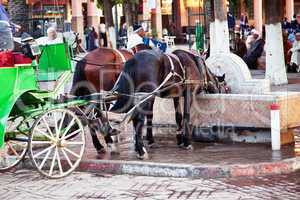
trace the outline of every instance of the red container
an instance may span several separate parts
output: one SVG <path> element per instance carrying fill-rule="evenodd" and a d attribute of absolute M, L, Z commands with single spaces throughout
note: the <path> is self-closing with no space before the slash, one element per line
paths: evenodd
<path fill-rule="evenodd" d="M 32 61 L 31 59 L 27 57 L 20 53 L 13 53 L 14 57 L 14 65 L 24 65 L 26 66 L 31 65 Z"/>
<path fill-rule="evenodd" d="M 4 52 L 0 52 L 0 67 L 14 67 L 14 57 L 12 52 L 10 51 L 6 51 Z"/>

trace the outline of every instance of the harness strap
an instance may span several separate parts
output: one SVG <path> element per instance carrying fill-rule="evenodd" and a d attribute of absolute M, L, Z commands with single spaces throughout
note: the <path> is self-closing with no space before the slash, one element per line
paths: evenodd
<path fill-rule="evenodd" d="M 131 48 L 129 51 L 128 49 L 121 49 L 127 51 L 129 53 L 133 56 L 134 56 L 134 53 Z"/>
<path fill-rule="evenodd" d="M 172 53 L 169 53 L 171 54 L 167 54 L 176 60 L 178 62 L 183 73 L 183 77 L 185 81 L 186 79 L 186 72 L 183 65 L 182 64 L 178 56 Z"/>
<path fill-rule="evenodd" d="M 164 86 L 174 75 L 171 71 L 164 80 L 159 86 L 160 87 L 158 87 L 150 93 L 148 93 L 145 97 L 126 113 L 122 121 L 120 122 L 122 123 L 126 121 L 128 117 L 132 115 L 132 114 L 135 110 L 136 109 L 142 104 L 153 97 L 156 93 L 158 93 L 161 88 L 164 87 Z"/>
<path fill-rule="evenodd" d="M 204 77 L 203 76 L 204 80 L 204 87 L 207 88 L 208 82 L 208 77 L 210 73 L 209 72 L 206 64 L 204 61 L 203 65 L 204 63 L 204 70 L 203 67 L 201 69 L 202 73 Z M 200 58 L 202 57 L 194 52 L 183 49 L 180 51 L 183 51 L 196 57 L 196 58 Z"/>
<path fill-rule="evenodd" d="M 171 72 L 169 72 L 173 75 L 171 76 L 176 76 L 180 78 L 182 82 L 183 81 L 185 80 L 185 78 L 181 76 L 181 75 L 176 72 L 175 71 L 175 66 L 173 61 L 170 55 L 169 54 L 165 54 L 167 57 L 170 63 L 171 67 Z M 182 71 L 183 73 L 184 75 L 184 70 Z M 181 63 L 180 61 L 179 63 Z"/>
<path fill-rule="evenodd" d="M 126 59 L 124 55 L 117 49 L 113 49 L 121 58 L 123 63 L 127 62 L 126 61 Z"/>

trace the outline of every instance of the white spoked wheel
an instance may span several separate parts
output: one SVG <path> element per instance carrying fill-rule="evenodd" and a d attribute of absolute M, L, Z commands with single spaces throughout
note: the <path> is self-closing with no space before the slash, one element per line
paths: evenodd
<path fill-rule="evenodd" d="M 19 164 L 24 158 L 26 154 L 28 147 L 28 143 L 29 133 L 22 133 L 17 130 L 17 125 L 19 125 L 22 120 L 22 119 L 18 118 L 14 119 L 10 118 L 12 119 L 8 119 L 6 129 L 4 135 L 4 144 L 3 148 L 0 149 L 0 172 L 4 172 L 9 170 L 13 168 Z"/>
<path fill-rule="evenodd" d="M 79 118 L 71 111 L 67 109 L 54 109 L 56 110 L 51 110 L 43 114 L 36 122 L 32 128 L 29 143 L 29 155 L 34 165 L 41 174 L 50 178 L 61 178 L 68 175 L 77 168 L 83 156 L 85 145 L 85 139 L 84 128 Z"/>

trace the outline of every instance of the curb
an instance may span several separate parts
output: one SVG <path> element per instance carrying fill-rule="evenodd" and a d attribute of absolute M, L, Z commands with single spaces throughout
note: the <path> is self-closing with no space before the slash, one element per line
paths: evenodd
<path fill-rule="evenodd" d="M 78 171 L 92 172 L 96 172 L 116 174 L 124 174 L 145 176 L 166 177 L 189 178 L 226 178 L 231 177 L 254 176 L 272 175 L 277 174 L 282 174 L 294 172 L 300 169 L 300 157 L 291 158 L 279 161 L 253 164 L 241 165 L 194 165 L 179 164 L 161 163 L 148 162 L 136 161 L 124 161 L 102 160 L 85 160 L 81 162 L 78 168 Z"/>

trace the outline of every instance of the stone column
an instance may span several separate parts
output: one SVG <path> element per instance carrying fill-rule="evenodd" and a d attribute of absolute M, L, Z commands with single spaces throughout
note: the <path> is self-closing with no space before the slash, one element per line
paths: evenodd
<path fill-rule="evenodd" d="M 150 11 L 148 7 L 148 0 L 143 0 L 143 20 L 150 20 L 151 16 L 150 15 Z"/>
<path fill-rule="evenodd" d="M 152 28 L 154 28 L 155 29 L 157 33 L 157 37 L 160 38 L 162 38 L 162 23 L 161 6 L 161 0 L 156 0 L 156 8 L 154 9 L 152 9 L 152 20 L 153 20 L 152 24 Z"/>
<path fill-rule="evenodd" d="M 98 10 L 96 4 L 96 0 L 87 0 L 87 22 L 88 26 L 94 27 L 97 31 L 99 24 L 99 15 Z"/>
<path fill-rule="evenodd" d="M 285 15 L 288 19 L 290 21 L 292 20 L 294 13 L 295 15 L 294 10 L 294 0 L 286 0 L 286 4 Z"/>
<path fill-rule="evenodd" d="M 262 33 L 263 21 L 263 5 L 262 0 L 255 0 L 254 3 L 254 14 L 255 26 L 256 30 L 257 30 L 261 33 Z"/>
<path fill-rule="evenodd" d="M 283 15 L 283 0 L 265 0 L 266 5 L 265 9 L 266 17 L 266 26 L 265 24 L 266 30 L 266 79 L 269 79 L 273 85 L 287 84 L 288 83 L 285 65 L 284 55 L 283 40 L 282 33 L 281 22 Z"/>
<path fill-rule="evenodd" d="M 227 18 L 227 0 L 211 0 L 212 5 L 213 3 L 214 15 L 214 20 L 211 22 L 210 27 L 210 47 L 211 55 L 218 53 L 230 53 L 229 42 L 229 34 Z"/>
<path fill-rule="evenodd" d="M 72 30 L 75 32 L 79 33 L 81 39 L 82 37 L 83 39 L 83 28 L 84 30 L 83 23 L 82 6 L 82 0 L 72 0 Z"/>

